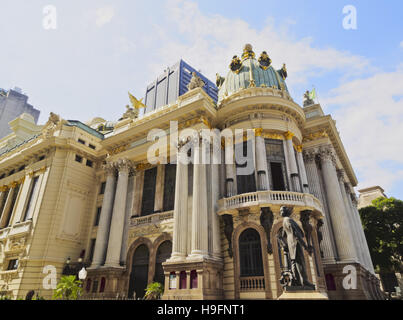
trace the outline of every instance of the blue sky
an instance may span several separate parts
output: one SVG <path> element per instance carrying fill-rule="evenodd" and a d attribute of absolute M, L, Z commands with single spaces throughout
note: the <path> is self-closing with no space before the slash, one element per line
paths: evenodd
<path fill-rule="evenodd" d="M 42 111 L 39 123 L 44 123 L 52 110 L 65 118 L 86 121 L 97 115 L 115 121 L 125 110 L 128 89 L 139 98 L 144 95 L 146 85 L 157 77 L 163 69 L 182 58 L 214 81 L 216 72 L 226 75 L 231 56 L 240 54 L 245 43 L 251 43 L 257 53 L 267 50 L 276 68 L 286 62 L 289 75 L 287 83 L 296 102 L 301 103 L 303 92 L 314 85 L 325 113 L 331 113 L 335 119 L 347 152 L 360 182 L 358 188 L 379 185 L 383 186 L 387 195 L 403 199 L 403 43 L 402 1 L 347 0 L 319 1 L 286 0 L 282 1 L 210 1 L 173 0 L 147 1 L 76 1 L 50 0 L 44 1 L 0 0 L 0 60 L 2 64 L 0 75 L 0 87 L 7 89 L 18 85 L 29 97 L 29 101 Z M 357 30 L 344 30 L 342 23 L 344 16 L 342 10 L 345 5 L 354 5 L 357 10 Z M 44 17 L 43 9 L 47 4 L 56 7 L 57 26 L 56 30 L 45 30 L 42 25 Z"/>

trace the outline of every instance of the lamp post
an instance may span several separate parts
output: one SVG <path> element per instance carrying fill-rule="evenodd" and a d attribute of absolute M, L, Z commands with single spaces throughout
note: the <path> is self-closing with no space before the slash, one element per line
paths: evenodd
<path fill-rule="evenodd" d="M 81 284 L 80 285 L 83 290 L 83 284 L 87 276 L 87 269 L 86 271 L 85 267 L 81 267 L 83 268 L 79 271 L 78 275 L 79 279 L 81 282 Z"/>

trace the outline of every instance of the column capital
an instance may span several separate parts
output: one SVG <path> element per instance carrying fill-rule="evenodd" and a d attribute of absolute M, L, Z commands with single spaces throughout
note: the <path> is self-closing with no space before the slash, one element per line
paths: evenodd
<path fill-rule="evenodd" d="M 302 153 L 303 149 L 303 146 L 301 145 L 296 145 L 296 149 L 298 153 Z"/>
<path fill-rule="evenodd" d="M 294 138 L 294 133 L 293 133 L 289 131 L 288 131 L 284 133 L 284 138 L 285 136 L 286 140 L 292 140 L 293 136 Z"/>
<path fill-rule="evenodd" d="M 315 161 L 315 159 L 317 155 L 317 150 L 313 149 L 309 149 L 307 150 L 303 150 L 303 158 L 305 162 L 311 162 Z"/>
<path fill-rule="evenodd" d="M 319 155 L 321 161 L 325 160 L 329 160 L 330 161 L 335 165 L 336 165 L 336 158 L 334 150 L 332 146 L 328 145 L 326 146 L 321 146 L 318 151 L 318 155 Z"/>
<path fill-rule="evenodd" d="M 129 173 L 132 169 L 133 171 L 133 166 L 132 161 L 129 160 L 125 158 L 122 158 L 115 162 L 115 166 L 119 172 L 125 172 Z"/>
<path fill-rule="evenodd" d="M 254 130 L 253 128 L 255 136 L 257 137 L 261 137 L 263 134 L 263 129 L 261 128 L 255 128 Z"/>
<path fill-rule="evenodd" d="M 102 165 L 102 168 L 105 172 L 107 176 L 114 175 L 115 173 L 116 168 L 114 164 L 112 163 L 106 163 Z"/>

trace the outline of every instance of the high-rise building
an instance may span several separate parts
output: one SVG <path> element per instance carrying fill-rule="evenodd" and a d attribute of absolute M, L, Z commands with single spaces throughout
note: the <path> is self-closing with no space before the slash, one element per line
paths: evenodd
<path fill-rule="evenodd" d="M 28 96 L 22 93 L 22 89 L 18 88 L 11 89 L 7 91 L 0 88 L 0 138 L 4 137 L 12 132 L 11 128 L 9 126 L 9 122 L 17 118 L 22 114 L 25 113 L 32 115 L 34 119 L 35 123 L 37 123 L 40 113 L 41 112 L 28 103 Z"/>

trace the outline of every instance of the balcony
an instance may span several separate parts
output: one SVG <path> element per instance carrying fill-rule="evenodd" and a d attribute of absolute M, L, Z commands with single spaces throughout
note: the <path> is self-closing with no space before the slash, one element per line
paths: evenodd
<path fill-rule="evenodd" d="M 241 277 L 240 280 L 240 290 L 243 292 L 262 291 L 265 291 L 265 280 L 263 276 L 260 277 L 257 276 L 253 277 Z"/>
<path fill-rule="evenodd" d="M 218 209 L 217 211 L 218 215 L 231 214 L 235 214 L 239 211 L 248 209 L 252 211 L 256 210 L 262 207 L 269 207 L 275 211 L 279 211 L 281 206 L 287 206 L 294 207 L 294 212 L 300 212 L 304 210 L 309 210 L 321 213 L 323 213 L 323 207 L 319 200 L 310 194 L 285 191 L 257 191 L 257 192 L 242 194 L 227 198 L 220 199 L 218 203 Z"/>

